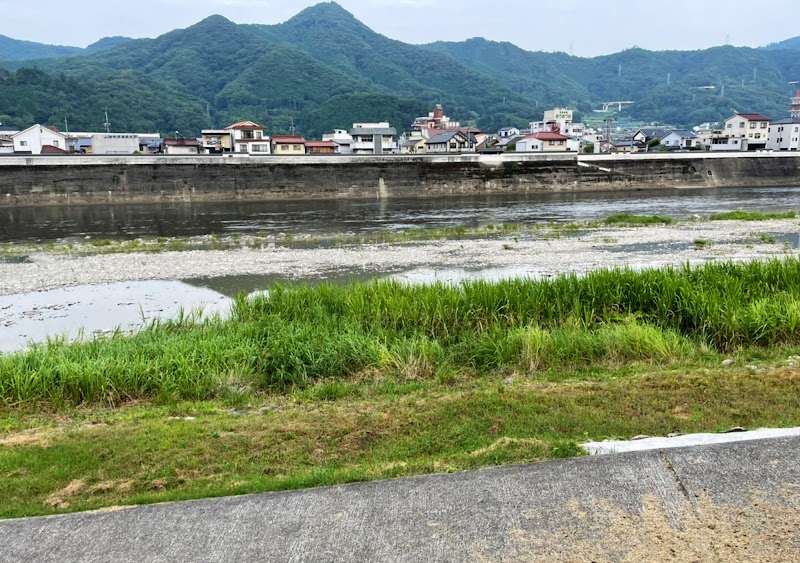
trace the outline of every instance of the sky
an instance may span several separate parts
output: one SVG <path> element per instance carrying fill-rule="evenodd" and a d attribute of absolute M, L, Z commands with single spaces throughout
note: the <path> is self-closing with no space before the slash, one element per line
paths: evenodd
<path fill-rule="evenodd" d="M 417 44 L 438 41 L 458 41 L 479 36 L 498 41 L 509 41 L 527 50 L 562 51 L 581 56 L 593 56 L 615 52 L 635 46 L 652 50 L 680 49 L 685 50 L 701 49 L 728 43 L 739 46 L 759 46 L 800 35 L 800 0 L 762 0 L 758 3 L 742 0 L 670 0 L 666 1 L 596 0 L 339 0 L 341 5 L 374 30 L 391 38 Z M 85 0 L 74 2 L 58 0 L 0 0 L 0 34 L 31 41 L 84 47 L 105 36 L 154 37 L 175 29 L 187 27 L 212 14 L 220 14 L 237 23 L 275 24 L 287 20 L 302 9 L 319 2 L 312 0 Z"/>

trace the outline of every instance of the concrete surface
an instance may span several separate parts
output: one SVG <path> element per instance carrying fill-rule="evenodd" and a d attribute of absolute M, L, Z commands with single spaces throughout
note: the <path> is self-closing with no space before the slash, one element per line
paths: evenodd
<path fill-rule="evenodd" d="M 481 155 L 349 157 L 345 156 L 261 157 L 177 156 L 99 157 L 89 156 L 0 158 L 0 206 L 106 204 L 145 202 L 252 201 L 303 199 L 376 199 L 498 193 L 611 191 L 621 190 L 669 188 L 800 186 L 800 154 L 764 153 L 723 154 L 689 153 L 632 155 L 578 155 L 574 153 Z"/>
<path fill-rule="evenodd" d="M 349 561 L 390 562 L 541 561 L 793 561 L 800 552 L 800 438 L 785 438 L 681 449 L 604 456 L 305 491 L 170 504 L 107 512 L 0 522 L 0 562 L 200 562 L 231 561 L 320 562 Z"/>
<path fill-rule="evenodd" d="M 788 429 L 761 429 L 757 430 L 726 433 L 707 433 L 693 434 L 670 437 L 652 437 L 636 440 L 619 441 L 587 442 L 581 445 L 590 455 L 600 455 L 670 449 L 693 446 L 730 443 L 773 438 L 794 437 L 800 437 L 800 428 L 790 428 Z"/>

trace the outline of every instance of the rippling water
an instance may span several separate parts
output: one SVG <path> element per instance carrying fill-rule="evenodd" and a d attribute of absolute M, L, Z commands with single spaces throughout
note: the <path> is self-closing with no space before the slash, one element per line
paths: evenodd
<path fill-rule="evenodd" d="M 800 209 L 800 188 L 726 188 L 722 189 L 673 189 L 604 193 L 534 194 L 376 200 L 334 200 L 232 203 L 138 204 L 103 206 L 68 206 L 0 208 L 0 241 L 43 241 L 84 237 L 119 238 L 190 236 L 214 234 L 296 233 L 329 234 L 453 226 L 480 226 L 491 223 L 511 223 L 530 224 L 540 222 L 593 220 L 616 213 L 657 214 L 679 217 L 742 209 L 757 211 Z"/>

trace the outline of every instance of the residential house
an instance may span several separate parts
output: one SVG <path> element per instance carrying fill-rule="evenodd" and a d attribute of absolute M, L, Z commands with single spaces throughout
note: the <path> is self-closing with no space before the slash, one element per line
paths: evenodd
<path fill-rule="evenodd" d="M 800 150 L 800 117 L 792 117 L 774 122 L 770 125 L 766 149 L 776 151 L 796 151 Z"/>
<path fill-rule="evenodd" d="M 685 130 L 677 130 L 670 133 L 661 140 L 661 146 L 671 149 L 692 149 L 696 150 L 701 148 L 700 138 L 691 131 Z"/>
<path fill-rule="evenodd" d="M 323 155 L 332 155 L 336 154 L 337 144 L 332 141 L 306 141 L 305 146 L 306 154 Z"/>
<path fill-rule="evenodd" d="M 498 131 L 498 136 L 501 140 L 520 136 L 521 132 L 520 129 L 513 127 L 506 127 L 508 128 L 503 128 Z"/>
<path fill-rule="evenodd" d="M 197 155 L 201 153 L 202 146 L 200 141 L 196 138 L 188 139 L 176 139 L 171 138 L 167 139 L 164 139 L 162 144 L 163 150 L 163 154 L 172 156 L 181 155 Z"/>
<path fill-rule="evenodd" d="M 524 137 L 516 143 L 516 152 L 563 152 L 569 150 L 567 143 L 571 138 L 554 132 L 541 132 L 531 134 Z"/>
<path fill-rule="evenodd" d="M 640 151 L 640 145 L 634 140 L 627 140 L 623 141 L 612 142 L 610 147 L 612 152 L 619 153 L 635 153 Z"/>
<path fill-rule="evenodd" d="M 163 154 L 163 140 L 159 138 L 142 137 L 140 135 L 139 152 L 144 155 L 148 155 Z"/>
<path fill-rule="evenodd" d="M 395 139 L 397 133 L 395 128 L 391 127 L 388 122 L 379 122 L 377 123 L 354 123 L 350 133 L 353 138 L 353 142 L 352 146 L 353 154 L 360 155 L 367 155 L 394 154 L 398 153 L 398 145 Z"/>
<path fill-rule="evenodd" d="M 0 126 L 0 155 L 5 154 L 13 154 L 14 150 L 14 146 L 12 136 L 13 135 L 19 132 L 19 128 L 12 128 L 4 127 Z"/>
<path fill-rule="evenodd" d="M 335 151 L 338 154 L 352 154 L 353 137 L 349 134 L 347 130 L 339 129 L 335 129 L 335 130 L 324 133 L 322 137 L 322 141 L 330 141 L 334 142 L 336 146 Z"/>
<path fill-rule="evenodd" d="M 474 152 L 477 143 L 473 133 L 463 133 L 459 130 L 455 130 L 441 133 L 432 137 L 427 141 L 425 150 L 426 154 L 458 154 L 464 152 Z"/>
<path fill-rule="evenodd" d="M 401 141 L 400 145 L 402 154 L 424 154 L 426 151 L 427 138 L 420 136 L 416 136 L 416 134 Z"/>
<path fill-rule="evenodd" d="M 265 133 L 265 127 L 250 121 L 242 121 L 224 128 L 229 131 L 232 137 L 231 143 L 233 152 L 240 154 L 257 154 L 261 155 L 270 154 L 271 150 L 271 145 L 269 137 Z M 213 134 L 209 136 L 209 140 L 213 139 Z M 303 150 L 300 154 L 305 154 Z"/>
<path fill-rule="evenodd" d="M 730 150 L 753 151 L 766 148 L 769 134 L 770 119 L 760 114 L 746 113 L 738 113 L 724 122 L 723 136 L 712 142 L 712 150 Z"/>
<path fill-rule="evenodd" d="M 56 129 L 37 124 L 12 135 L 13 149 L 15 154 L 32 155 L 66 153 L 68 147 L 67 136 L 61 133 Z"/>
<path fill-rule="evenodd" d="M 306 155 L 306 140 L 301 136 L 295 136 L 275 135 L 271 137 L 272 154 L 280 156 L 287 156 Z"/>
<path fill-rule="evenodd" d="M 234 147 L 232 130 L 228 129 L 215 130 L 215 129 L 201 130 L 203 151 L 205 154 L 216 155 L 231 153 Z M 242 143 L 243 146 L 247 147 L 248 143 Z M 263 128 L 262 133 L 263 136 Z"/>
<path fill-rule="evenodd" d="M 670 133 L 667 130 L 662 128 L 643 128 L 635 132 L 631 137 L 634 142 L 641 147 L 644 147 L 648 145 L 653 141 L 657 140 L 660 141 Z"/>
<path fill-rule="evenodd" d="M 429 129 L 445 130 L 460 129 L 460 123 L 452 120 L 444 114 L 443 105 L 437 104 L 432 112 L 426 116 L 416 118 L 412 126 L 412 131 L 420 132 Z"/>

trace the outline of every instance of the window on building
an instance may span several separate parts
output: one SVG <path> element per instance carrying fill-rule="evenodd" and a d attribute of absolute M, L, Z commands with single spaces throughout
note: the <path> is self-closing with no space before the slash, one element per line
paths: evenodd
<path fill-rule="evenodd" d="M 20 146 L 25 147 L 29 146 L 28 145 L 28 142 L 23 140 L 24 141 L 20 141 Z"/>
<path fill-rule="evenodd" d="M 729 124 L 731 123 L 727 124 L 727 128 L 730 129 L 734 128 L 733 127 L 733 124 Z"/>
<path fill-rule="evenodd" d="M 739 128 L 745 128 L 745 122 L 740 122 L 739 124 Z"/>
<path fill-rule="evenodd" d="M 301 146 L 299 145 L 293 145 L 293 147 L 292 147 L 294 151 L 298 151 L 301 150 Z"/>
<path fill-rule="evenodd" d="M 762 129 L 767 129 L 769 124 L 765 122 L 762 122 L 760 128 Z"/>
<path fill-rule="evenodd" d="M 55 147 L 59 147 L 59 142 L 58 140 L 54 140 L 53 142 L 53 146 Z"/>
<path fill-rule="evenodd" d="M 281 145 L 281 151 L 286 151 L 290 148 L 289 147 L 288 145 Z"/>
<path fill-rule="evenodd" d="M 761 138 L 761 134 L 760 133 L 756 133 L 755 136 L 756 139 L 760 139 Z"/>
<path fill-rule="evenodd" d="M 260 131 L 255 131 L 255 139 L 261 139 L 262 137 L 262 132 Z"/>
<path fill-rule="evenodd" d="M 252 147 L 252 151 L 255 152 L 268 152 L 268 147 L 264 145 L 253 145 Z"/>
<path fill-rule="evenodd" d="M 755 129 L 757 125 L 756 123 L 750 123 L 749 126 L 750 124 L 750 129 Z"/>
<path fill-rule="evenodd" d="M 239 152 L 244 153 L 248 152 L 247 151 L 247 145 L 245 144 L 241 144 L 239 147 Z"/>
<path fill-rule="evenodd" d="M 250 130 L 246 130 L 241 132 L 241 138 L 244 139 L 255 139 L 254 132 Z"/>

